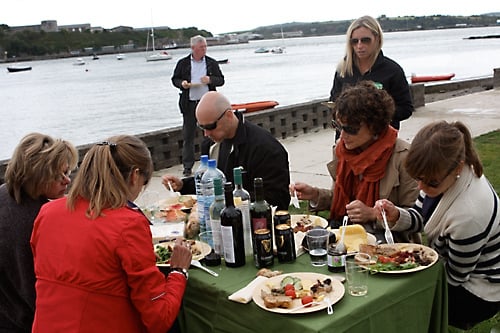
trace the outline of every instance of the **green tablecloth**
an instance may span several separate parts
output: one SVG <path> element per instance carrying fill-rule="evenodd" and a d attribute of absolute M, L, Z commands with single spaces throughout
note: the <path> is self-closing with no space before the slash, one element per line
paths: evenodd
<path fill-rule="evenodd" d="M 246 285 L 254 279 L 257 271 L 251 258 L 247 258 L 247 264 L 240 268 L 227 268 L 224 264 L 214 269 L 221 274 L 217 278 L 197 269 L 190 269 L 190 276 L 179 318 L 182 331 L 191 333 L 202 332 L 236 332 L 241 333 L 260 332 L 295 332 L 299 333 L 310 332 L 419 332 L 447 332 L 447 295 L 446 278 L 443 265 L 439 262 L 425 270 L 407 274 L 377 274 L 369 276 L 367 296 L 360 297 L 350 296 L 347 291 L 342 299 L 334 305 L 335 311 L 333 315 L 327 315 L 326 310 L 305 314 L 278 314 L 263 310 L 253 302 L 242 304 L 228 300 L 228 296 Z M 275 264 L 272 269 L 281 270 L 285 273 L 300 272 L 313 272 L 330 275 L 326 267 L 316 268 L 311 266 L 309 256 L 304 254 L 291 264 Z"/>

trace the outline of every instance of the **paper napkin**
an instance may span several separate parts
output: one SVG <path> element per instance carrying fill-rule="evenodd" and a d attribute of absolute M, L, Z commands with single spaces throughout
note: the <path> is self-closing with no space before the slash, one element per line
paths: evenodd
<path fill-rule="evenodd" d="M 245 304 L 251 301 L 254 290 L 254 289 L 264 281 L 269 279 L 263 276 L 258 276 L 248 284 L 248 285 L 232 294 L 228 297 L 228 299 L 236 302 Z"/>

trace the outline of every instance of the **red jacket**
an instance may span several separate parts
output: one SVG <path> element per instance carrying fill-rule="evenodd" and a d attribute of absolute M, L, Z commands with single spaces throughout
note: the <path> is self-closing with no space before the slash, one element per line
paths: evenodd
<path fill-rule="evenodd" d="M 104 216 L 91 220 L 85 217 L 85 211 L 89 203 L 80 199 L 74 212 L 66 209 L 66 199 L 62 198 L 44 205 L 36 219 L 31 240 L 35 266 L 37 299 L 33 332 L 66 332 L 94 333 L 99 332 L 158 332 L 165 333 L 170 327 L 178 314 L 187 281 L 181 274 L 171 274 L 166 277 L 156 267 L 151 234 L 148 222 L 142 214 L 127 207 L 103 211 Z"/>

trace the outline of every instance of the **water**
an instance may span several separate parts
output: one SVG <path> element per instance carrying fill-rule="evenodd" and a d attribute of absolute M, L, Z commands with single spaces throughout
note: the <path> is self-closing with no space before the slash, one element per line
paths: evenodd
<path fill-rule="evenodd" d="M 314 266 L 325 266 L 327 263 L 327 250 L 325 249 L 311 249 L 313 250 L 309 250 L 310 260 L 311 258 L 311 264 Z"/>
<path fill-rule="evenodd" d="M 10 158 L 14 148 L 22 137 L 29 132 L 37 131 L 69 140 L 77 145 L 95 142 L 117 134 L 135 134 L 179 126 L 183 121 L 178 109 L 178 90 L 171 83 L 170 79 L 177 60 L 189 53 L 188 49 L 171 50 L 174 59 L 160 62 L 146 62 L 144 53 L 127 54 L 125 61 L 117 61 L 115 55 L 102 56 L 94 62 L 89 55 L 83 59 L 87 62 L 84 66 L 73 66 L 75 59 L 62 59 L 29 62 L 33 71 L 8 74 L 5 63 L 0 65 L 0 131 L 2 137 L 0 144 L 0 159 Z M 272 47 L 282 43 L 277 40 L 254 41 L 244 44 L 209 47 L 208 54 L 217 59 L 229 58 L 229 64 L 221 65 L 227 83 L 218 90 L 230 98 L 232 103 L 242 103 L 263 100 L 277 100 L 281 106 L 328 98 L 336 63 L 343 56 L 345 35 L 333 36 L 285 39 L 284 43 L 286 50 L 284 54 L 257 54 L 253 51 L 260 47 Z M 412 74 L 443 74 L 452 72 L 457 74 L 453 80 L 491 75 L 494 67 L 500 67 L 500 39 L 463 40 L 464 37 L 500 34 L 500 26 L 493 27 L 386 33 L 383 50 L 386 55 L 400 63 L 408 77 Z"/>

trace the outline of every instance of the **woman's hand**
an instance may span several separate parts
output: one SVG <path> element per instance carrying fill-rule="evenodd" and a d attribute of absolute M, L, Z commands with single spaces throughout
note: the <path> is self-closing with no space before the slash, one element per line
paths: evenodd
<path fill-rule="evenodd" d="M 162 178 L 162 183 L 166 188 L 166 189 L 170 191 L 170 186 L 173 188 L 172 189 L 177 192 L 180 192 L 183 186 L 183 183 L 181 179 L 175 176 L 171 175 L 163 175 Z M 169 187 L 169 182 L 170 184 L 170 185 Z"/>
<path fill-rule="evenodd" d="M 386 213 L 386 217 L 389 224 L 392 228 L 392 225 L 396 223 L 399 219 L 400 215 L 399 209 L 390 201 L 386 199 L 382 199 L 375 202 L 374 208 L 376 212 L 377 218 L 377 220 L 381 221 L 383 220 L 381 211 L 384 209 Z"/>
<path fill-rule="evenodd" d="M 355 200 L 346 205 L 346 212 L 350 220 L 354 223 L 361 223 L 359 224 L 375 221 L 377 218 L 376 212 L 374 208 L 369 207 L 359 200 Z"/>
<path fill-rule="evenodd" d="M 170 267 L 177 267 L 182 268 L 188 270 L 191 264 L 192 256 L 191 250 L 187 247 L 182 238 L 176 239 L 172 254 L 170 258 Z"/>
<path fill-rule="evenodd" d="M 319 194 L 319 193 L 318 189 L 307 184 L 299 182 L 295 183 L 293 183 L 289 185 L 289 189 L 292 196 L 294 195 L 294 191 L 296 191 L 298 199 L 303 200 L 310 200 L 317 201 Z"/>

